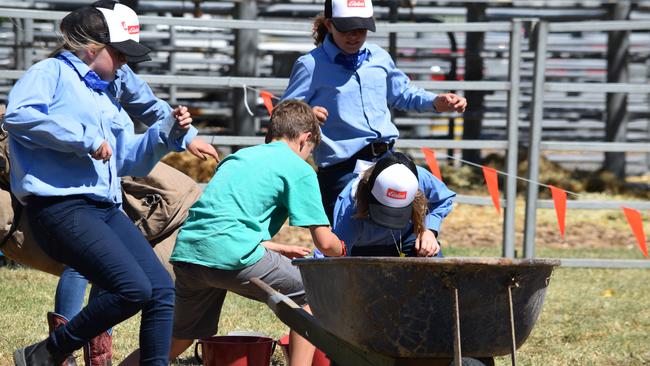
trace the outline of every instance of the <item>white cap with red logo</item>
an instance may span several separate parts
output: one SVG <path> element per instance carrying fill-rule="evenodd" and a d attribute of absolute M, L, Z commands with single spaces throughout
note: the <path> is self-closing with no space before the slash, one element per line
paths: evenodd
<path fill-rule="evenodd" d="M 371 190 L 372 194 L 378 202 L 386 206 L 394 208 L 401 208 L 410 205 L 414 200 L 418 187 L 418 180 L 408 167 L 401 164 L 393 164 L 382 171 L 377 177 Z"/>
<path fill-rule="evenodd" d="M 338 31 L 343 32 L 347 32 L 360 29 L 366 29 L 374 32 L 376 29 L 373 14 L 374 14 L 372 0 L 325 0 L 324 18 L 331 19 Z"/>
<path fill-rule="evenodd" d="M 384 168 L 376 177 L 374 182 L 368 182 L 372 184 L 371 193 L 376 201 L 375 203 L 371 202 L 368 207 L 371 220 L 380 225 L 393 229 L 402 229 L 406 227 L 411 219 L 412 209 L 412 205 L 418 190 L 418 179 L 411 169 L 400 163 L 395 163 Z"/>
<path fill-rule="evenodd" d="M 151 59 L 146 55 L 150 52 L 149 48 L 139 43 L 140 37 L 140 26 L 137 14 L 132 9 L 125 5 L 114 2 L 104 2 L 100 1 L 93 4 L 97 10 L 99 10 L 103 16 L 108 30 L 109 39 L 107 43 L 125 55 L 130 62 L 139 62 Z"/>

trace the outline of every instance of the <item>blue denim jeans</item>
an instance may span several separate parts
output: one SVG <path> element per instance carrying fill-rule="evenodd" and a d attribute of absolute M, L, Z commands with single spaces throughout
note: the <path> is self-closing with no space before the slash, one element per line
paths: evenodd
<path fill-rule="evenodd" d="M 71 319 L 81 310 L 83 303 L 88 281 L 85 277 L 71 267 L 66 267 L 60 277 L 56 290 L 54 306 L 54 312 L 65 317 L 67 319 Z"/>
<path fill-rule="evenodd" d="M 84 276 L 71 267 L 65 267 L 58 282 L 55 297 L 55 301 L 54 312 L 68 319 L 72 319 L 81 309 L 83 304 L 88 281 Z M 93 299 L 103 292 L 98 286 L 92 285 L 90 293 L 89 300 Z M 106 331 L 110 334 L 112 333 L 112 328 Z"/>
<path fill-rule="evenodd" d="M 154 253 L 149 244 L 127 216 L 114 204 L 94 201 L 84 196 L 63 197 L 30 197 L 26 207 L 26 214 L 39 244 L 48 255 L 74 269 L 104 291 L 90 300 L 88 304 L 65 325 L 51 334 L 48 340 L 49 344 L 65 353 L 74 351 L 102 332 L 142 311 L 140 334 L 141 365 L 167 365 L 173 319 L 174 289 L 172 280 Z"/>

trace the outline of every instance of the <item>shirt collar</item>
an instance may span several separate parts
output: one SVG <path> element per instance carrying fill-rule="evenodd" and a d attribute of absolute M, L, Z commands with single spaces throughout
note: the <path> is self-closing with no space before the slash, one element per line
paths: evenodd
<path fill-rule="evenodd" d="M 85 63 L 80 59 L 73 53 L 69 51 L 65 50 L 60 53 L 60 55 L 69 61 L 73 68 L 83 79 L 86 75 L 91 70 L 86 63 Z"/>
<path fill-rule="evenodd" d="M 67 51 L 64 51 L 57 56 L 59 58 L 68 65 L 79 75 L 81 80 L 91 89 L 99 91 L 106 91 L 108 88 L 110 83 L 101 79 L 101 77 L 95 72 L 84 62 L 71 52 Z"/>
<path fill-rule="evenodd" d="M 335 57 L 340 53 L 344 52 L 333 42 L 331 34 L 327 34 L 323 43 L 323 48 L 325 52 L 331 63 L 335 63 Z M 362 51 L 367 50 L 368 57 L 370 57 L 371 53 L 367 46 L 367 42 L 365 42 L 359 50 Z"/>

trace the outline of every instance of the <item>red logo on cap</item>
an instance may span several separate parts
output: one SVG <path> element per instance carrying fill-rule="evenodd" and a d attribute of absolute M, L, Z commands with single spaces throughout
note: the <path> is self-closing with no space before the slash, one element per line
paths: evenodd
<path fill-rule="evenodd" d="M 139 25 L 131 25 L 130 27 L 129 25 L 127 30 L 129 34 L 138 34 L 140 30 Z"/>
<path fill-rule="evenodd" d="M 365 0 L 348 0 L 347 5 L 349 7 L 356 7 L 365 8 Z"/>
<path fill-rule="evenodd" d="M 402 200 L 407 198 L 407 192 L 405 191 L 397 191 L 390 188 L 387 189 L 386 195 L 387 197 L 395 199 Z"/>
<path fill-rule="evenodd" d="M 126 22 L 122 21 L 121 24 L 124 30 L 128 32 L 130 34 L 138 34 L 140 29 L 139 26 L 140 25 L 132 25 L 128 26 L 127 27 Z"/>

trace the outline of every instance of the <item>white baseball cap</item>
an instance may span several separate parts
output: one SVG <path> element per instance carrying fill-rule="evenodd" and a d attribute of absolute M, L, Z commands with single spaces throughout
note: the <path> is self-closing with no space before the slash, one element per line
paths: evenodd
<path fill-rule="evenodd" d="M 395 153 L 383 158 L 378 161 L 368 181 L 371 190 L 372 198 L 369 203 L 368 207 L 370 219 L 377 224 L 386 227 L 393 229 L 401 229 L 406 227 L 411 219 L 413 207 L 413 203 L 419 187 L 417 173 L 414 163 L 409 160 L 404 163 L 400 157 L 395 155 L 400 155 L 407 159 L 403 154 Z"/>
<path fill-rule="evenodd" d="M 87 36 L 100 43 L 109 45 L 125 55 L 128 62 L 135 63 L 151 60 L 148 54 L 151 50 L 147 47 L 139 43 L 140 26 L 137 14 L 129 7 L 114 1 L 101 0 L 85 7 L 76 10 L 70 13 L 62 20 L 61 29 L 70 31 L 73 37 L 80 39 Z"/>
<path fill-rule="evenodd" d="M 374 14 L 372 0 L 326 0 L 324 14 L 326 19 L 331 19 L 336 29 L 341 32 L 347 32 L 359 29 L 366 29 L 374 32 L 376 29 L 373 14 Z"/>

